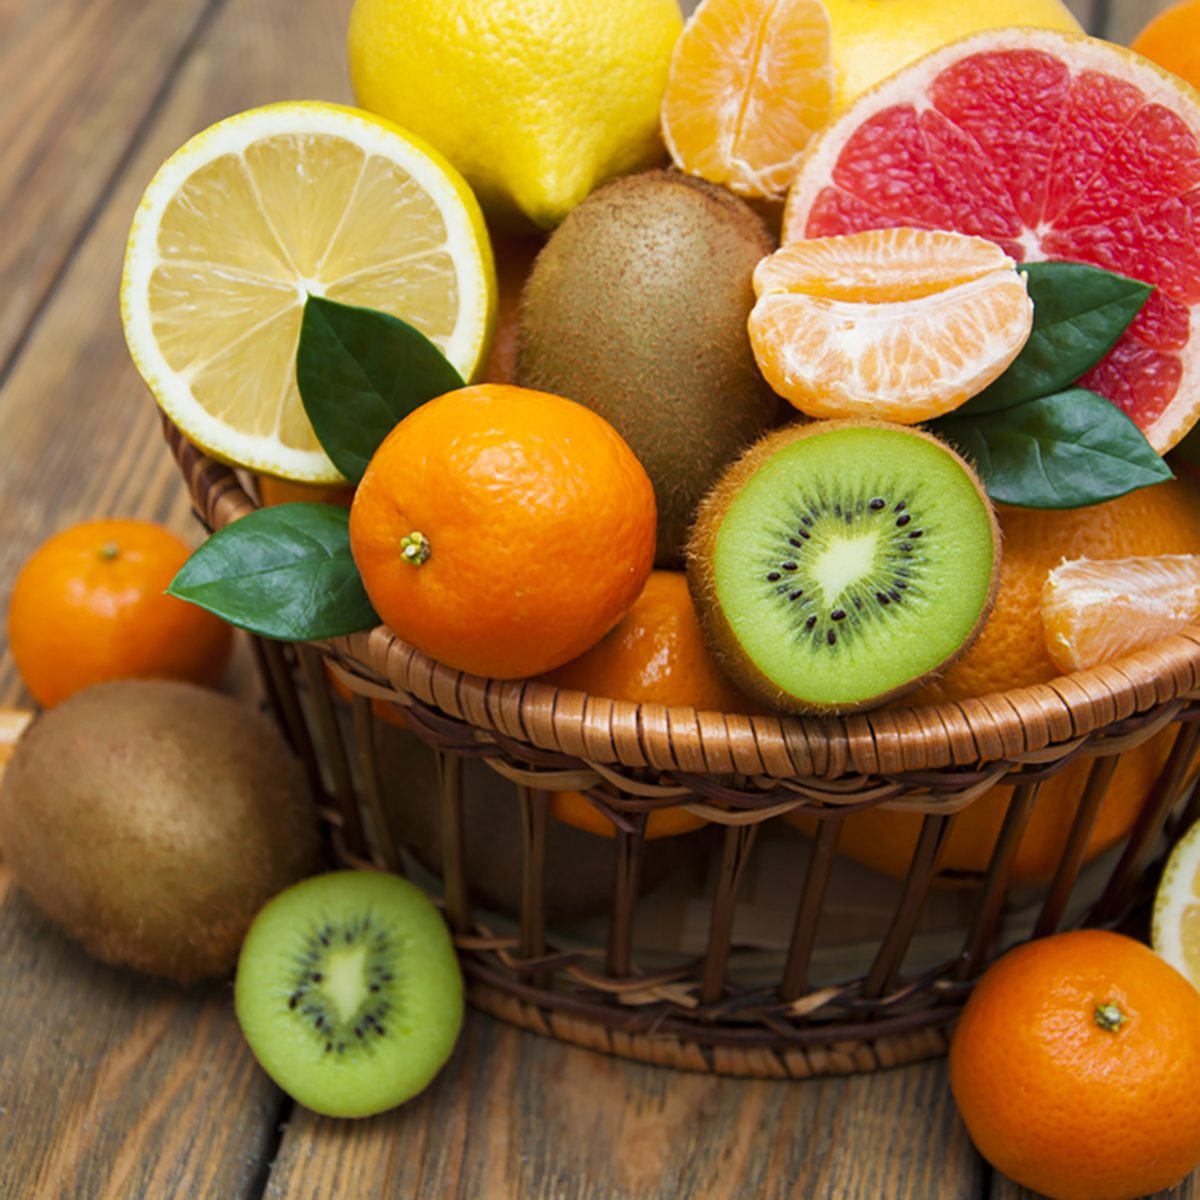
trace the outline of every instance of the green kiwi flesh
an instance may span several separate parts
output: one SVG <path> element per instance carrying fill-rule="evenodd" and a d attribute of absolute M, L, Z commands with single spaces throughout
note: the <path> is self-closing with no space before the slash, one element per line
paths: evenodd
<path fill-rule="evenodd" d="M 992 507 L 972 469 L 945 444 L 918 430 L 876 422 L 836 421 L 799 425 L 768 435 L 731 468 L 702 505 L 689 547 L 689 579 L 703 627 L 719 661 L 741 687 L 782 711 L 829 713 L 860 711 L 904 694 L 962 653 L 982 628 L 994 598 L 999 576 L 999 533 Z"/>
<path fill-rule="evenodd" d="M 399 876 L 363 871 L 341 871 L 310 878 L 275 897 L 255 919 L 240 954 L 235 987 L 235 1007 L 239 1024 L 258 1062 L 284 1091 L 313 1111 L 333 1117 L 365 1117 L 396 1107 L 425 1088 L 451 1054 L 463 1021 L 463 983 L 444 920 L 422 891 Z"/>
<path fill-rule="evenodd" d="M 103 683 L 79 692 L 35 719 L 19 743 L 0 786 L 0 844 L 20 888 L 52 920 L 98 958 L 183 982 L 231 973 L 243 938 L 258 909 L 276 893 L 319 868 L 320 846 L 317 815 L 303 771 L 271 720 L 229 697 L 186 683 L 144 680 Z"/>
<path fill-rule="evenodd" d="M 650 171 L 606 184 L 570 213 L 539 254 L 522 296 L 517 381 L 523 385 L 560 394 L 595 410 L 617 429 L 646 469 L 654 486 L 658 511 L 657 564 L 678 568 L 695 508 L 723 469 L 765 432 L 779 424 L 783 407 L 757 371 L 746 324 L 754 302 L 752 271 L 776 244 L 763 222 L 748 206 L 725 190 L 674 171 Z"/>

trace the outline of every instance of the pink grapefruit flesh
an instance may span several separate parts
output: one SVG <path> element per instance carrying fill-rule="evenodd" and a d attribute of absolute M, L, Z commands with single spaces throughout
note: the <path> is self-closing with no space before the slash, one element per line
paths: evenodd
<path fill-rule="evenodd" d="M 899 72 L 862 97 L 813 141 L 788 199 L 783 242 L 901 225 L 953 230 L 993 240 L 1018 261 L 1067 260 L 1091 264 L 1153 284 L 1157 290 L 1112 352 L 1080 381 L 1117 404 L 1137 422 L 1155 449 L 1164 452 L 1181 439 L 1200 413 L 1200 94 L 1128 49 L 1078 35 L 1028 27 L 981 33 L 947 45 Z"/>

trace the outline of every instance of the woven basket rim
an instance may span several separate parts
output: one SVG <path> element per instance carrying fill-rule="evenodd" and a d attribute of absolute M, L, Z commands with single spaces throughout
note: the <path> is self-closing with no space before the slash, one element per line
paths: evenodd
<path fill-rule="evenodd" d="M 838 778 L 853 774 L 888 776 L 1005 761 L 1036 761 L 1038 753 L 1113 732 L 1120 723 L 1166 708 L 1177 709 L 1200 693 L 1200 626 L 1199 622 L 1164 641 L 1099 667 L 1062 676 L 1046 683 L 950 703 L 882 709 L 846 716 L 752 716 L 620 701 L 556 687 L 536 679 L 498 680 L 454 670 L 408 645 L 386 626 L 314 644 L 388 682 L 395 688 L 479 729 L 587 761 L 663 769 L 693 774 L 740 774 L 781 778 Z M 232 468 L 199 451 L 164 415 L 164 434 L 189 486 L 198 515 L 211 530 L 221 529 L 257 508 Z"/>

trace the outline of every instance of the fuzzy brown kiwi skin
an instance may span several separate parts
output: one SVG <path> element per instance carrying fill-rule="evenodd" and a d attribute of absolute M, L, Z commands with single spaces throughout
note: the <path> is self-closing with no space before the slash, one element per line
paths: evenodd
<path fill-rule="evenodd" d="M 245 705 L 211 691 L 183 683 L 150 680 L 107 683 L 84 690 L 36 719 L 19 743 L 0 784 L 0 844 L 20 888 L 46 916 L 98 958 L 182 983 L 230 973 L 252 918 L 271 896 L 321 867 L 317 815 L 304 775 L 273 722 Z"/>
<path fill-rule="evenodd" d="M 798 715 L 840 715 L 871 710 L 910 693 L 947 669 L 967 651 L 984 627 L 993 607 L 1000 580 L 1001 533 L 995 510 L 972 466 L 943 441 L 919 428 L 866 419 L 798 422 L 767 434 L 732 464 L 702 501 L 688 541 L 686 556 L 687 580 L 705 640 L 716 662 L 737 686 L 778 713 Z M 801 701 L 782 690 L 756 667 L 741 647 L 718 602 L 713 565 L 718 534 L 729 507 L 761 467 L 783 447 L 806 438 L 839 429 L 866 427 L 892 429 L 923 438 L 960 461 L 988 513 L 995 550 L 986 601 L 974 626 L 955 653 L 931 671 L 904 684 L 851 705 L 822 706 Z"/>
<path fill-rule="evenodd" d="M 564 395 L 593 409 L 615 426 L 647 470 L 654 486 L 658 509 L 656 565 L 677 569 L 697 504 L 722 470 L 759 436 L 795 413 L 768 388 L 754 359 L 745 323 L 754 305 L 752 269 L 778 245 L 759 215 L 724 189 L 673 170 L 656 170 L 608 182 L 569 215 L 540 253 L 522 293 L 517 374 L 519 384 Z"/>

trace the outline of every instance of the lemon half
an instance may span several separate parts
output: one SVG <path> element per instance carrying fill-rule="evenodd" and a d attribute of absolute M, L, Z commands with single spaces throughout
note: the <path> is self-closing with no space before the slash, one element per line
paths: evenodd
<path fill-rule="evenodd" d="M 129 235 L 121 288 L 121 312 L 132 359 L 162 408 L 192 442 L 221 460 L 298 481 L 329 484 L 343 479 L 319 444 L 305 413 L 296 382 L 295 357 L 304 305 L 309 294 L 390 313 L 422 331 L 469 381 L 486 355 L 495 317 L 495 270 L 481 211 L 465 181 L 443 157 L 418 138 L 379 117 L 321 102 L 288 102 L 250 110 L 219 122 L 192 138 L 160 168 L 143 196 Z"/>

